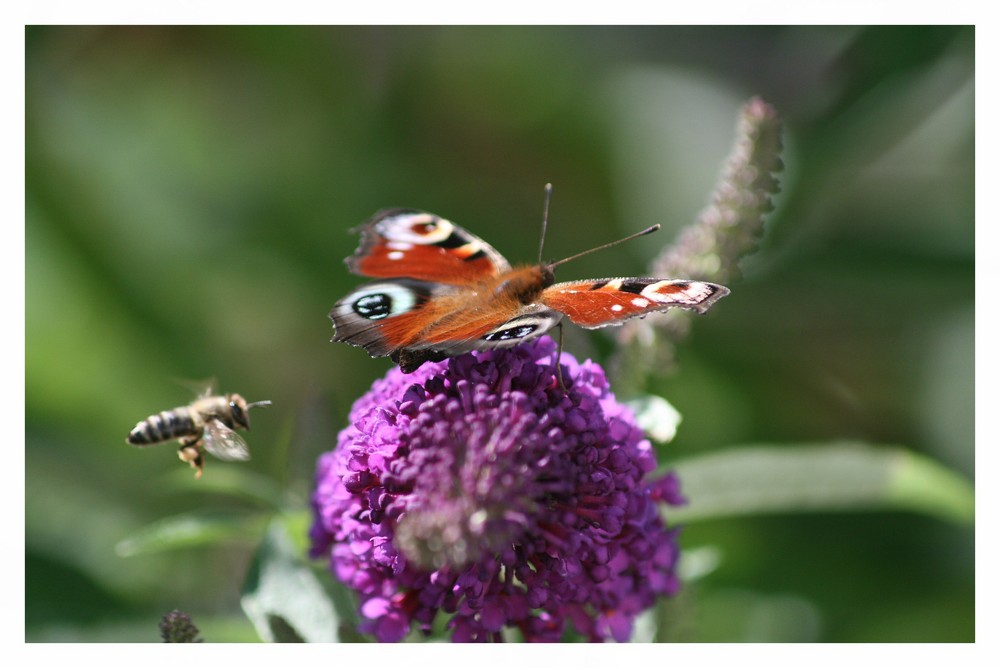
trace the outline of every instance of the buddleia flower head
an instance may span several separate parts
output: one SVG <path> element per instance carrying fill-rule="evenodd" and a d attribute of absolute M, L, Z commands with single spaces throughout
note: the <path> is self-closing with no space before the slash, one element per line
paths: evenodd
<path fill-rule="evenodd" d="M 676 477 L 649 478 L 656 467 L 654 452 L 629 410 L 613 397 L 601 366 L 562 354 L 562 384 L 554 371 L 555 344 L 543 338 L 513 349 L 468 354 L 438 363 L 428 363 L 408 376 L 394 368 L 355 403 L 335 449 L 320 457 L 313 496 L 312 556 L 327 559 L 334 575 L 358 594 L 363 630 L 382 641 L 401 641 L 413 628 L 428 633 L 442 617 L 453 641 L 489 641 L 518 635 L 529 641 L 558 641 L 571 629 L 591 640 L 628 640 L 635 617 L 662 596 L 677 592 L 677 529 L 665 527 L 661 512 L 665 505 L 683 503 Z"/>

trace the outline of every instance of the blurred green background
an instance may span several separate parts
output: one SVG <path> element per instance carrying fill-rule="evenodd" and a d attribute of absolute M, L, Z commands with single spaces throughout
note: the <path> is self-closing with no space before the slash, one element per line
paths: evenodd
<path fill-rule="evenodd" d="M 967 27 L 28 27 L 26 34 L 26 639 L 30 641 L 158 641 L 158 618 L 175 607 L 191 613 L 208 641 L 255 640 L 257 635 L 240 610 L 239 590 L 262 530 L 261 513 L 306 508 L 315 458 L 333 445 L 351 402 L 391 365 L 348 346 L 331 344 L 327 312 L 335 301 L 363 279 L 349 275 L 342 262 L 358 241 L 349 231 L 383 206 L 407 206 L 439 213 L 481 235 L 514 262 L 536 257 L 545 182 L 555 184 L 545 255 L 558 258 L 659 222 L 667 233 L 583 258 L 559 270 L 562 279 L 643 274 L 650 258 L 705 206 L 732 141 L 739 107 L 754 94 L 773 104 L 785 121 L 785 172 L 760 251 L 743 262 L 745 276 L 678 350 L 680 368 L 663 391 L 685 418 L 661 462 L 745 443 L 800 444 L 847 438 L 909 447 L 973 477 L 974 30 Z M 674 623 L 677 639 L 708 641 L 972 641 L 974 637 L 974 529 L 913 513 L 789 514 L 704 522 L 685 528 L 682 545 L 717 565 L 687 590 Z M 223 390 L 275 403 L 253 414 L 252 461 L 244 465 L 208 460 L 205 477 L 196 483 L 171 446 L 136 451 L 123 440 L 137 420 L 192 398 L 184 383 L 212 377 Z M 122 557 L 121 541 L 161 518 L 198 512 L 230 518 L 222 540 Z M 606 356 L 609 336 L 568 328 L 566 348 L 579 356 Z"/>

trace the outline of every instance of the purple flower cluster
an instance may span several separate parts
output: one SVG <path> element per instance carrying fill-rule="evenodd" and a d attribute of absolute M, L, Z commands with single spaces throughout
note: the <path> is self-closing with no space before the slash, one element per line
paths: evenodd
<path fill-rule="evenodd" d="M 514 349 L 468 354 L 439 363 L 428 363 L 409 376 L 393 369 L 353 405 L 349 426 L 340 433 L 336 449 L 320 457 L 313 497 L 312 556 L 328 558 L 334 574 L 359 594 L 363 630 L 386 642 L 404 639 L 413 624 L 428 634 L 438 614 L 446 615 L 453 641 L 501 640 L 503 629 L 517 629 L 527 641 L 559 641 L 570 624 L 589 640 L 628 640 L 635 616 L 653 604 L 657 595 L 676 592 L 677 530 L 664 527 L 659 505 L 684 503 L 672 474 L 654 482 L 645 479 L 656 465 L 653 451 L 628 410 L 612 397 L 602 368 L 589 361 L 579 365 L 568 353 L 561 357 L 564 391 L 554 372 L 555 344 L 544 338 Z"/>

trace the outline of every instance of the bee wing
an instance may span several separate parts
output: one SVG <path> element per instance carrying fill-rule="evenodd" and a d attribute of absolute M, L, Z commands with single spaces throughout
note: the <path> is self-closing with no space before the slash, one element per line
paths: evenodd
<path fill-rule="evenodd" d="M 203 433 L 202 442 L 206 450 L 220 459 L 229 461 L 238 460 L 248 460 L 250 456 L 248 446 L 241 436 L 217 419 L 211 419 L 206 422 Z"/>
<path fill-rule="evenodd" d="M 214 375 L 208 378 L 197 380 L 196 379 L 176 378 L 172 379 L 176 384 L 192 392 L 197 398 L 201 398 L 214 395 L 214 387 L 217 387 L 217 380 Z"/>

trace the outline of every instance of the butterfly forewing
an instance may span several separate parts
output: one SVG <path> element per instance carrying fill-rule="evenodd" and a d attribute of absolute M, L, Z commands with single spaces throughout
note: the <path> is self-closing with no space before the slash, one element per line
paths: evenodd
<path fill-rule="evenodd" d="M 551 308 L 561 312 L 575 324 L 590 329 L 619 324 L 628 319 L 674 308 L 683 308 L 703 312 L 730 291 L 723 286 L 710 283 L 677 279 L 637 278 L 606 279 L 565 282 L 553 285 L 543 291 L 539 301 Z"/>
<path fill-rule="evenodd" d="M 348 269 L 359 275 L 384 278 L 408 278 L 454 285 L 464 285 L 472 281 L 510 271 L 510 265 L 502 255 L 486 242 L 447 220 L 430 213 L 403 209 L 392 209 L 380 212 L 361 227 L 362 242 L 354 255 L 347 259 Z"/>

